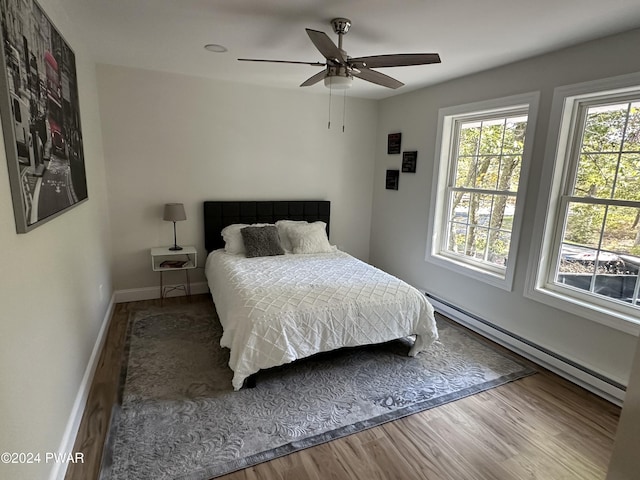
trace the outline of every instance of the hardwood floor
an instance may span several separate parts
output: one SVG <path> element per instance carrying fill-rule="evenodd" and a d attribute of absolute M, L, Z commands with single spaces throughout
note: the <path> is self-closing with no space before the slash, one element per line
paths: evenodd
<path fill-rule="evenodd" d="M 541 373 L 377 427 L 221 477 L 225 480 L 349 480 L 353 479 L 503 480 L 539 479 L 544 480 L 600 480 L 605 478 L 620 412 L 619 408 L 550 372 L 536 366 Z M 73 451 L 84 453 L 85 463 L 69 465 L 65 480 L 92 480 L 98 478 L 103 448 L 112 408 L 116 401 L 127 319 L 131 311 L 160 304 L 158 300 L 117 304 L 113 315 Z M 211 302 L 209 295 L 197 295 L 191 301 Z M 184 303 L 184 296 L 165 300 L 166 304 Z"/>

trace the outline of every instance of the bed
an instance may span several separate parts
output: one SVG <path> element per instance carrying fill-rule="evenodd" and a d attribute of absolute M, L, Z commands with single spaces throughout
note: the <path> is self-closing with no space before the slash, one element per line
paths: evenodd
<path fill-rule="evenodd" d="M 207 280 L 223 330 L 221 345 L 230 349 L 229 365 L 234 374 L 232 384 L 236 391 L 259 371 L 281 365 L 322 352 L 341 348 L 380 343 L 408 336 L 416 336 L 408 355 L 414 356 L 429 347 L 438 337 L 432 306 L 423 294 L 406 283 L 349 255 L 328 244 L 319 251 L 311 249 L 311 253 L 289 253 L 291 249 L 299 252 L 298 244 L 288 245 L 285 254 L 248 257 L 249 252 L 235 253 L 227 234 L 227 253 L 221 233 L 227 226 L 229 231 L 239 225 L 253 225 L 255 231 L 263 230 L 273 233 L 275 223 L 280 229 L 283 219 L 302 225 L 286 225 L 293 241 L 297 232 L 322 229 L 328 233 L 331 204 L 327 201 L 266 201 L 261 202 L 205 202 L 205 246 L 208 252 L 205 270 Z"/>

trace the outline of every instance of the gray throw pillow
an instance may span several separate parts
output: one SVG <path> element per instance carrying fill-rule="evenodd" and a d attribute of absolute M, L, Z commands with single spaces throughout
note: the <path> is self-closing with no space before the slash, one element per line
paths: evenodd
<path fill-rule="evenodd" d="M 250 258 L 254 257 L 282 255 L 285 253 L 281 245 L 277 229 L 275 225 L 269 225 L 271 226 L 251 227 L 252 226 L 241 228 L 241 234 L 243 239 L 246 252 L 246 257 Z"/>

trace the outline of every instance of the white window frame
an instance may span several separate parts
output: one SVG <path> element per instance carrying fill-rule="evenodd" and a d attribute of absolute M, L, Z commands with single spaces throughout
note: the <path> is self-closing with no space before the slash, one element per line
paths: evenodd
<path fill-rule="evenodd" d="M 526 194 L 526 188 L 536 123 L 540 92 L 528 93 L 439 109 L 439 113 L 430 212 L 429 233 L 427 239 L 425 260 L 439 266 L 508 291 L 512 289 Z M 493 267 L 466 257 L 452 255 L 444 251 L 441 246 L 447 234 L 448 208 L 448 189 L 454 160 L 452 156 L 456 139 L 456 123 L 460 121 L 512 115 L 518 111 L 526 111 L 528 118 L 514 216 L 511 234 L 510 250 L 505 268 Z"/>
<path fill-rule="evenodd" d="M 613 102 L 619 99 L 623 101 L 633 95 L 640 96 L 640 74 L 631 74 L 612 78 L 555 88 L 543 170 L 532 244 L 526 281 L 525 296 L 534 300 L 633 335 L 640 336 L 640 313 L 637 308 L 574 289 L 555 284 L 551 277 L 557 261 L 556 245 L 564 227 L 558 223 L 565 217 L 561 212 L 565 182 L 571 175 L 570 169 L 576 164 L 572 154 L 575 148 L 577 123 L 580 109 L 605 100 Z M 534 247 L 540 245 L 539 250 Z"/>

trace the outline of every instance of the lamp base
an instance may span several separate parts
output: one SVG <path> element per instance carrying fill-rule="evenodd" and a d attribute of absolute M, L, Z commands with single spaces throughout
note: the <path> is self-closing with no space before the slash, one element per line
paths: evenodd
<path fill-rule="evenodd" d="M 174 246 L 169 248 L 170 251 L 178 251 L 183 249 L 183 247 L 175 245 Z"/>

